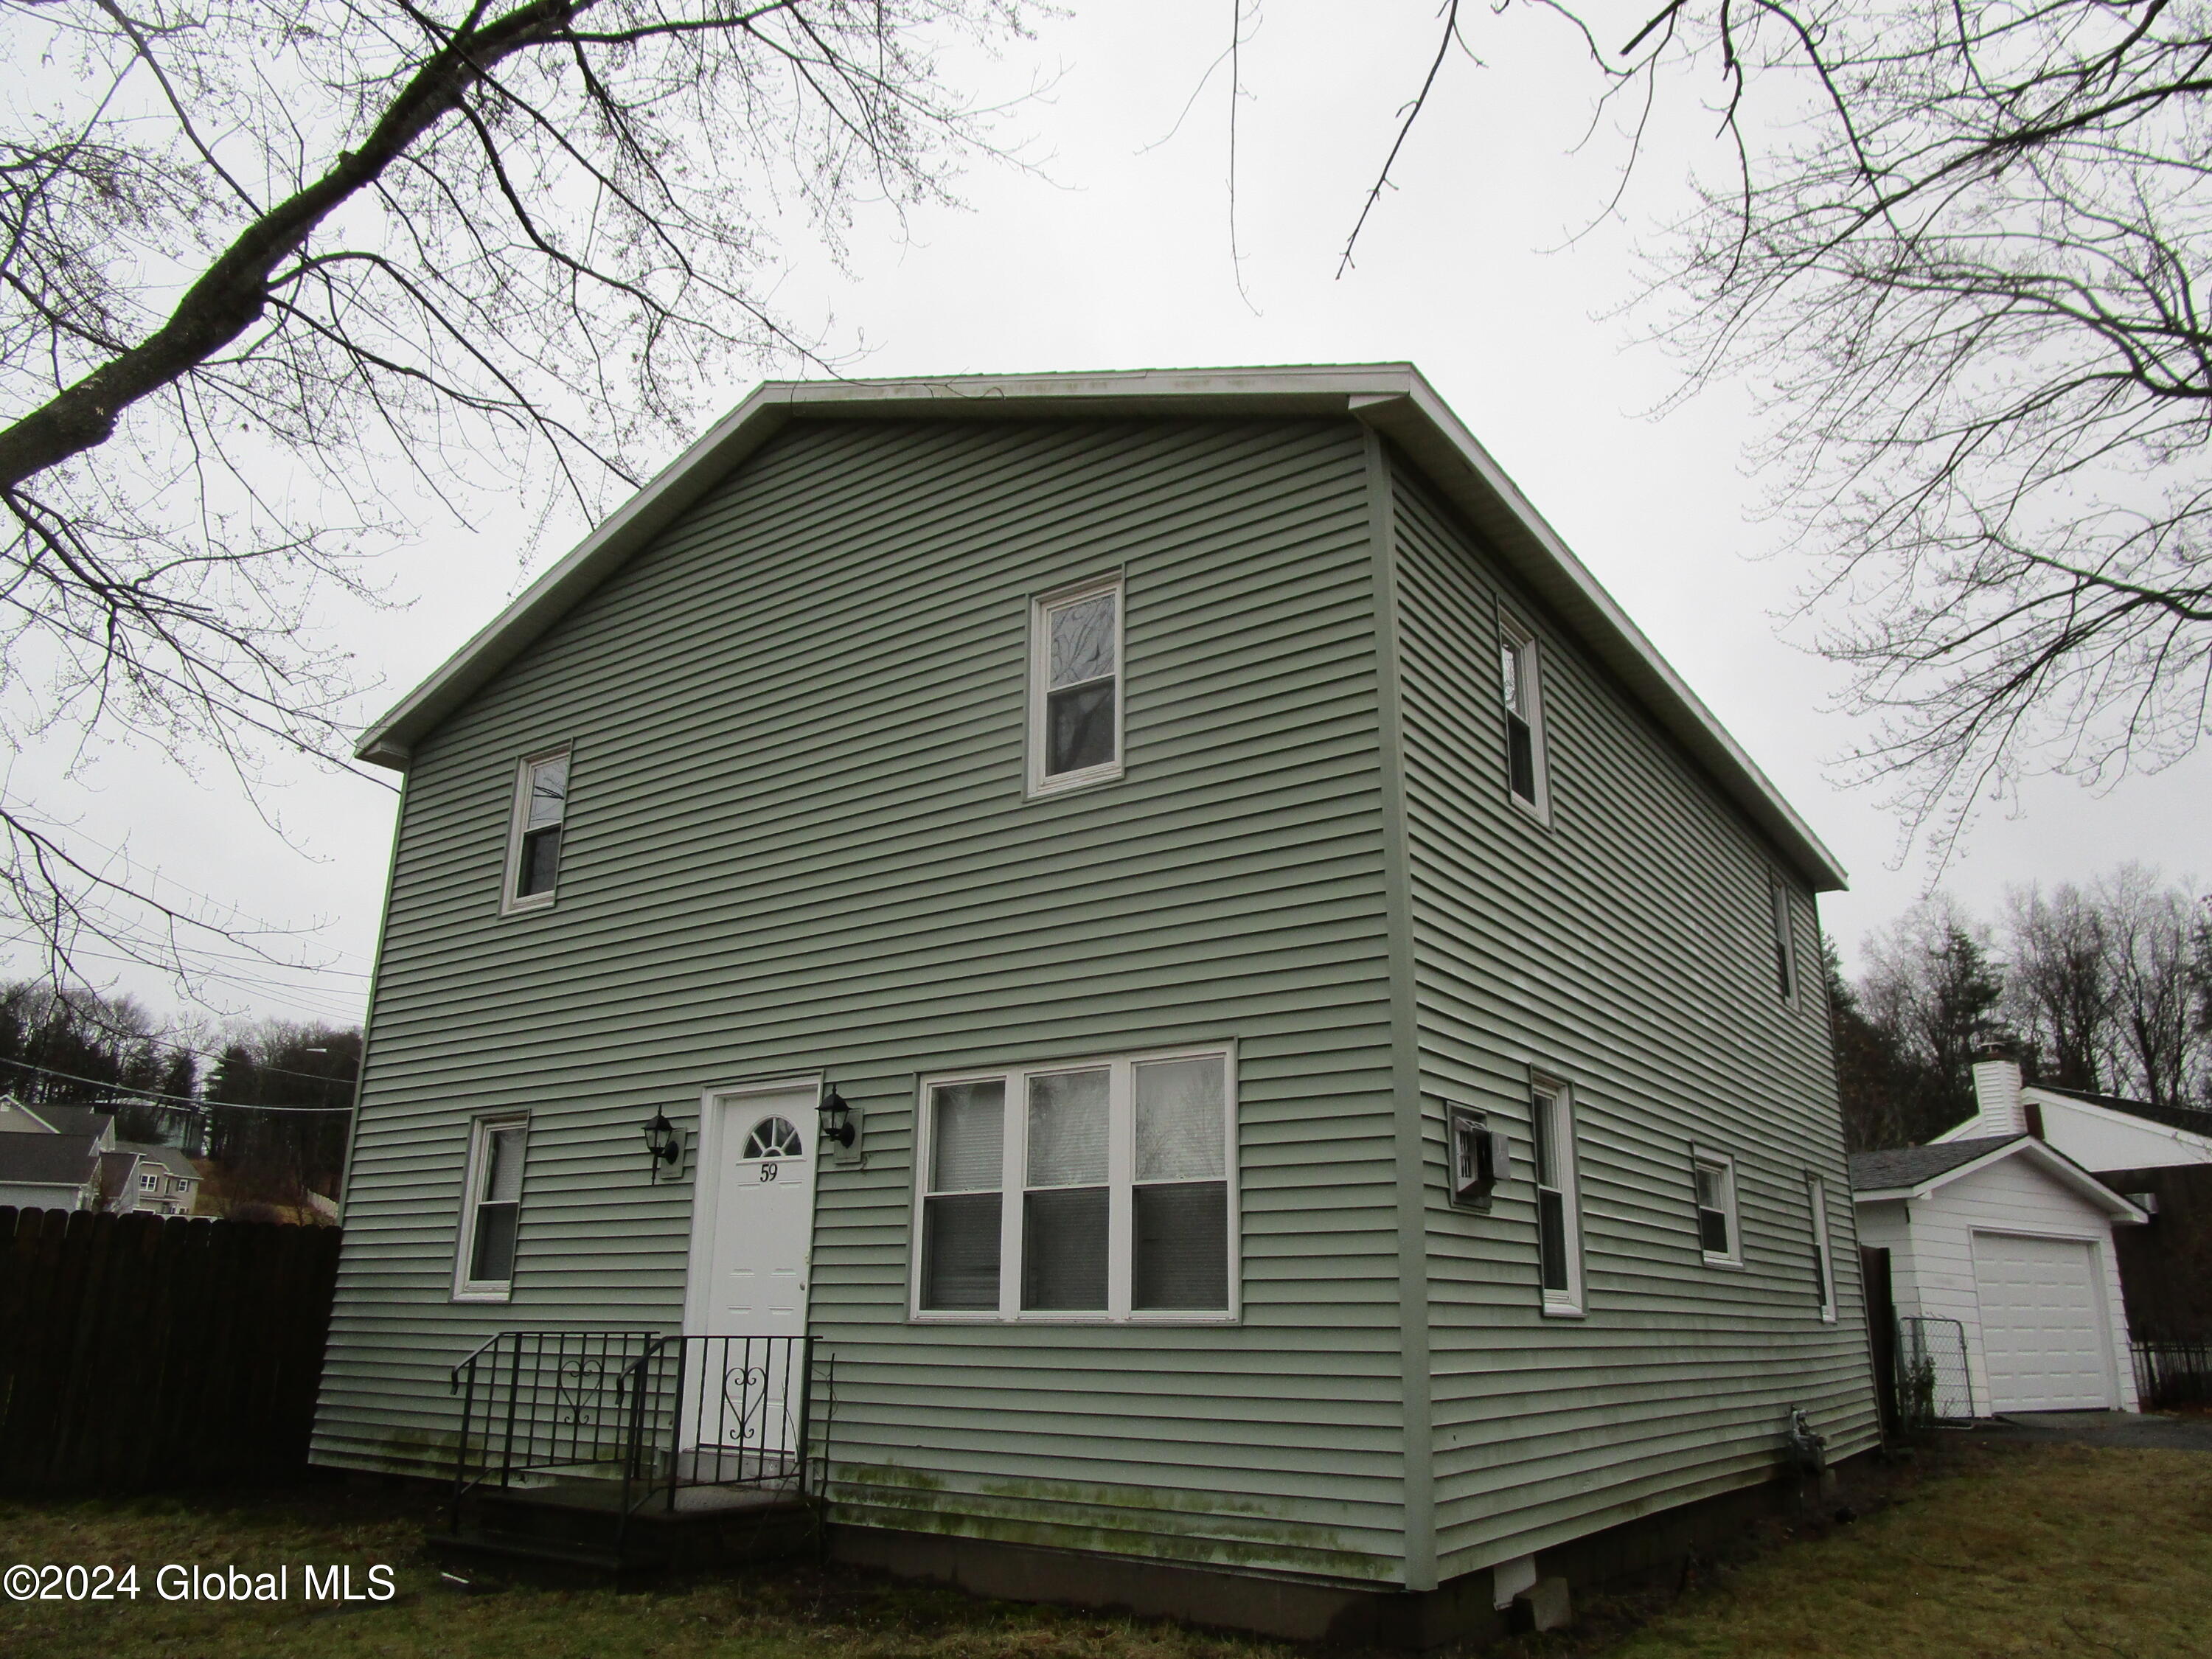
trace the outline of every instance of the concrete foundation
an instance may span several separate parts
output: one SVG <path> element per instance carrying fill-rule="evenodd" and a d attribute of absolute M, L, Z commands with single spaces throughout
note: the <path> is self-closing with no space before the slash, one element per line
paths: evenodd
<path fill-rule="evenodd" d="M 1497 1607 L 1492 1570 L 1470 1571 L 1426 1592 L 1167 1563 L 1127 1556 L 1048 1548 L 977 1538 L 829 1523 L 826 1543 L 832 1559 L 994 1597 L 1124 1612 L 1305 1642 L 1419 1651 L 1457 1642 L 1483 1642 L 1564 1619 L 1571 1595 L 1659 1578 L 1674 1583 L 1687 1557 L 1731 1540 L 1759 1518 L 1797 1515 L 1830 1501 L 1828 1483 L 1790 1477 L 1688 1504 L 1600 1531 L 1535 1555 L 1537 1582 L 1507 1607 Z"/>

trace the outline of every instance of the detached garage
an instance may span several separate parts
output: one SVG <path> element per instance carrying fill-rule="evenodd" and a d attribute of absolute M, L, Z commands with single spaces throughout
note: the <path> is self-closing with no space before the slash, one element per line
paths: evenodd
<path fill-rule="evenodd" d="M 2146 1219 L 2137 1208 L 2035 1136 L 1996 1135 L 1853 1156 L 1850 1165 L 1860 1243 L 1889 1251 L 1893 1299 L 1899 1317 L 1956 1322 L 1964 1348 L 1974 1413 L 2138 1407 L 2112 1228 Z"/>

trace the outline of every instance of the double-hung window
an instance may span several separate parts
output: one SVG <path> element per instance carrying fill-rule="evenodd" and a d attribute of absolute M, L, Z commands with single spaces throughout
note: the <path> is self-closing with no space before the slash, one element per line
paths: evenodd
<path fill-rule="evenodd" d="M 454 1297 L 457 1300 L 506 1300 L 512 1292 L 526 1139 L 526 1120 L 519 1116 L 477 1119 L 471 1128 L 455 1272 Z"/>
<path fill-rule="evenodd" d="M 1031 605 L 1028 793 L 1042 795 L 1122 775 L 1122 584 L 1116 575 L 1034 599 Z"/>
<path fill-rule="evenodd" d="M 1770 877 L 1770 902 L 1778 989 L 1781 1000 L 1786 1004 L 1795 1001 L 1797 982 L 1792 908 L 1787 888 L 1778 878 Z"/>
<path fill-rule="evenodd" d="M 1837 1322 L 1837 1297 L 1831 1238 L 1824 1182 L 1817 1176 L 1808 1177 L 1808 1196 L 1813 1237 L 1814 1261 L 1820 1319 L 1826 1322 Z"/>
<path fill-rule="evenodd" d="M 151 1193 L 159 1191 L 161 1177 L 156 1172 L 146 1172 L 140 1176 L 139 1183 L 142 1190 Z"/>
<path fill-rule="evenodd" d="M 1534 635 L 1507 618 L 1500 617 L 1500 686 L 1506 734 L 1505 773 L 1510 798 L 1523 808 L 1542 818 L 1549 813 L 1544 744 L 1539 656 Z"/>
<path fill-rule="evenodd" d="M 566 749 L 526 758 L 518 768 L 512 811 L 503 907 L 510 911 L 550 905 L 556 890 L 568 788 L 569 754 Z"/>
<path fill-rule="evenodd" d="M 1697 1223 L 1702 1258 L 1708 1263 L 1735 1266 L 1742 1263 L 1735 1168 L 1731 1158 L 1694 1151 L 1692 1159 Z"/>
<path fill-rule="evenodd" d="M 1576 1151 L 1572 1103 L 1565 1084 L 1539 1078 L 1531 1087 L 1532 1146 L 1537 1205 L 1538 1252 L 1544 1311 L 1547 1314 L 1577 1315 L 1584 1311 Z"/>
<path fill-rule="evenodd" d="M 1233 1317 L 1236 1311 L 1233 1054 L 1224 1048 L 1033 1066 L 926 1081 L 921 1090 L 918 1206 L 921 1230 L 913 1291 L 916 1316 L 1163 1321 Z"/>

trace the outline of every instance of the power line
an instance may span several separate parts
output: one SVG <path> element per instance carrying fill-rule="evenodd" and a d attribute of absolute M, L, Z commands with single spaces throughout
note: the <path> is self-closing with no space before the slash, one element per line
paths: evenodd
<path fill-rule="evenodd" d="M 244 910 L 234 903 L 221 900 L 176 880 L 155 866 L 141 864 L 123 849 L 112 848 L 71 826 L 63 831 L 155 882 L 163 883 L 188 896 L 228 914 L 234 921 L 254 924 L 254 929 L 264 933 L 296 934 L 304 930 L 278 926 Z M 0 802 L 12 800 L 29 810 L 37 811 L 35 804 L 0 785 Z M 363 961 L 361 954 L 336 946 L 328 946 L 340 955 Z M 218 927 L 215 931 L 230 931 Z"/>
<path fill-rule="evenodd" d="M 352 1113 L 353 1106 L 290 1106 L 202 1100 L 101 1079 L 92 1079 L 15 1060 L 0 1058 L 0 1065 L 157 1101 L 171 1103 L 183 1109 L 217 1108 L 270 1112 Z M 342 1079 L 331 1079 L 325 1081 L 343 1082 Z"/>
<path fill-rule="evenodd" d="M 227 1057 L 228 1048 L 207 1049 L 180 1042 L 171 1038 L 141 1033 L 122 1033 L 109 1026 L 106 1033 L 118 1048 L 129 1048 L 141 1043 L 219 1062 Z M 350 1079 L 328 1073 L 313 1073 L 252 1061 L 258 1072 L 322 1082 L 345 1082 Z M 333 1016 L 316 1016 L 319 1019 L 328 1018 L 336 1022 L 328 1029 L 331 1036 L 343 1036 L 359 1031 L 358 1024 L 349 1027 Z"/>

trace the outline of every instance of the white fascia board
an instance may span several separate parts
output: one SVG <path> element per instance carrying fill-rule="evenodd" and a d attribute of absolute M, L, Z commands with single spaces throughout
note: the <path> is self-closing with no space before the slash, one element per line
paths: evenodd
<path fill-rule="evenodd" d="M 2178 1144 L 2194 1147 L 2204 1153 L 2207 1162 L 2212 1162 L 2212 1138 L 2172 1125 L 2120 1110 L 2069 1094 L 2046 1091 L 2034 1085 L 2026 1085 L 2022 1091 L 2023 1102 L 2031 1098 L 2046 1112 L 2055 1109 L 2077 1112 L 2118 1127 L 2168 1138 Z"/>
<path fill-rule="evenodd" d="M 643 545 L 793 418 L 847 418 L 1279 415 L 1350 415 L 1395 442 L 1501 555 L 1515 573 L 1719 783 L 1818 891 L 1842 890 L 1848 882 L 1838 862 L 1410 363 L 972 376 L 862 381 L 765 382 L 681 454 L 407 697 L 366 730 L 355 751 L 361 759 L 404 770 L 414 742 L 451 713 Z"/>
<path fill-rule="evenodd" d="M 2022 1136 L 1969 1161 L 1911 1185 L 1853 1192 L 1854 1202 L 1921 1199 L 1956 1181 L 2013 1156 L 2024 1157 L 2121 1224 L 2147 1223 L 2148 1217 L 2133 1203 L 2097 1180 L 2095 1176 L 2063 1154 L 2033 1137 Z"/>

